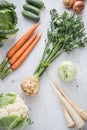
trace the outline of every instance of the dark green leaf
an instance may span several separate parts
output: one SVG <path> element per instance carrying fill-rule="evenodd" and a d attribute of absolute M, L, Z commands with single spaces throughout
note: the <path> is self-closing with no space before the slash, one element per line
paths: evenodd
<path fill-rule="evenodd" d="M 86 42 L 87 42 L 87 39 L 85 31 L 84 24 L 81 17 L 76 15 L 74 14 L 76 13 L 72 13 L 70 14 L 65 11 L 64 13 L 60 15 L 58 14 L 56 9 L 54 9 L 50 11 L 51 18 L 50 25 L 50 26 L 47 32 L 47 37 L 46 44 L 43 56 L 42 55 L 42 60 L 41 60 L 39 65 L 34 73 L 34 74 L 38 74 L 38 77 L 42 75 L 44 71 L 42 70 L 45 70 L 51 63 L 55 58 L 65 51 L 65 52 L 70 53 L 74 49 L 78 47 L 84 47 Z"/>
<path fill-rule="evenodd" d="M 16 30 L 16 25 L 18 20 L 17 17 L 17 15 L 15 11 L 16 6 L 15 5 L 11 3 L 6 1 L 7 0 L 0 0 L 0 38 L 1 40 L 9 38 L 7 37 L 14 34 L 19 30 L 17 28 Z M 0 47 L 2 47 L 3 44 L 0 43 Z"/>

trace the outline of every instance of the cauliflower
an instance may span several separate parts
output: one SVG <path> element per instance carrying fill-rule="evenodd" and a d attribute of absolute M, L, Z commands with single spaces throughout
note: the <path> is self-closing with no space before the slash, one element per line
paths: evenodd
<path fill-rule="evenodd" d="M 14 93 L 10 93 L 6 95 L 4 95 L 0 94 L 0 127 L 1 127 L 5 130 L 15 129 L 16 130 L 24 128 L 24 127 L 28 121 L 30 121 L 29 117 L 28 116 L 28 108 L 26 104 L 25 105 L 24 101 L 19 97 L 20 96 Z"/>

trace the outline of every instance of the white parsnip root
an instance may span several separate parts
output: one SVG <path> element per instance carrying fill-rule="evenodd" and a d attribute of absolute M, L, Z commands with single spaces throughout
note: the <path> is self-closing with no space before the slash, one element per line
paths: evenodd
<path fill-rule="evenodd" d="M 74 128 L 75 124 L 70 115 L 63 104 L 62 105 L 63 109 L 66 121 L 68 128 Z"/>
<path fill-rule="evenodd" d="M 60 99 L 60 100 L 64 106 L 64 107 L 67 111 L 71 117 L 78 129 L 80 129 L 84 127 L 85 126 L 85 122 L 84 121 L 77 112 L 72 106 L 70 102 L 69 103 L 67 99 L 66 101 L 66 97 L 65 99 L 64 95 L 61 94 L 60 90 L 56 88 L 54 84 L 53 84 L 51 80 L 49 80 L 49 82 L 52 88 L 53 88 L 57 95 Z"/>
<path fill-rule="evenodd" d="M 82 119 L 87 120 L 87 111 L 83 110 L 84 109 L 79 108 L 79 106 L 72 101 L 66 94 L 66 93 L 63 92 L 63 91 L 56 81 L 54 81 L 54 83 L 58 89 L 65 98 L 72 106 L 75 110 L 80 116 Z"/>

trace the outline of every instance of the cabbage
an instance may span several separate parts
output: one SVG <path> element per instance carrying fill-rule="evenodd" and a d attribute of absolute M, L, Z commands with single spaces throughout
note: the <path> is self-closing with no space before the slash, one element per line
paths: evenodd
<path fill-rule="evenodd" d="M 17 21 L 17 15 L 15 11 L 15 9 L 16 7 L 12 4 L 8 2 L 5 0 L 0 0 L 0 47 L 4 46 L 3 45 L 2 40 L 6 39 L 11 35 L 15 34 L 18 30 L 16 27 Z"/>
<path fill-rule="evenodd" d="M 68 61 L 63 61 L 65 62 L 61 63 L 58 69 L 58 74 L 61 80 L 66 81 L 70 81 L 74 79 L 76 75 L 76 68 L 74 64 L 72 62 Z"/>

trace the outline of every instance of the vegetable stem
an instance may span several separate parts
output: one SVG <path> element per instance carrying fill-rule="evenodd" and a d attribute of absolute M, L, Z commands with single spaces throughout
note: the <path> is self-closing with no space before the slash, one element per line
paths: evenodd
<path fill-rule="evenodd" d="M 9 75 L 13 70 L 10 68 L 8 68 L 6 72 L 1 76 L 1 80 L 2 79 L 6 77 L 8 76 L 6 75 Z"/>
<path fill-rule="evenodd" d="M 2 62 L 0 65 L 0 73 L 2 71 L 8 61 L 8 60 L 7 56 Z"/>
<path fill-rule="evenodd" d="M 64 50 L 59 51 L 58 54 L 57 52 L 55 56 L 49 59 L 50 63 L 54 61 L 55 58 L 56 60 L 57 56 L 58 56 L 64 52 Z"/>
<path fill-rule="evenodd" d="M 61 15 L 57 14 L 57 11 L 54 9 L 50 11 L 51 17 L 50 27 L 47 32 L 47 36 L 46 45 L 41 59 L 39 64 L 36 69 L 34 73 L 34 75 L 38 75 L 39 79 L 40 77 L 44 72 L 49 65 L 53 62 L 55 58 L 64 52 L 70 53 L 68 52 L 70 52 L 74 49 L 78 47 L 84 47 L 86 42 L 87 42 L 87 37 L 85 36 L 86 34 L 84 32 L 84 25 L 82 21 L 81 17 L 77 16 L 73 13 L 69 15 L 67 12 L 65 12 Z"/>
<path fill-rule="evenodd" d="M 0 78 L 4 75 L 11 66 L 8 62 L 5 67 L 3 69 L 0 75 Z"/>
<path fill-rule="evenodd" d="M 34 78 L 35 77 L 39 79 L 46 69 L 46 67 L 43 67 L 43 68 L 39 70 L 39 72 L 34 74 Z"/>
<path fill-rule="evenodd" d="M 0 76 L 1 80 L 2 79 L 7 76 L 11 71 L 12 73 L 12 70 L 16 70 L 24 61 L 28 56 L 33 49 L 40 39 L 41 38 L 41 34 L 35 33 L 34 32 L 39 25 L 39 23 L 36 24 L 29 29 L 31 30 L 27 30 L 29 31 L 23 35 L 18 41 L 8 52 L 5 59 L 3 61 L 0 66 L 0 73 L 1 71 Z"/>

